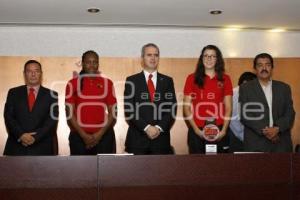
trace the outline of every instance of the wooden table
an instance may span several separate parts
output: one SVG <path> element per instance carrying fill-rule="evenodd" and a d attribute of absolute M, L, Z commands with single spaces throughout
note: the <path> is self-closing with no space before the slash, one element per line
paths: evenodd
<path fill-rule="evenodd" d="M 106 155 L 92 156 L 64 156 L 42 157 L 0 157 L 0 199 L 24 199 L 37 200 L 60 199 L 67 200 L 88 199 L 115 200 L 128 199 L 132 200 L 139 199 L 147 200 L 174 199 L 279 199 L 300 199 L 300 154 L 244 154 L 238 155 L 228 154 L 216 155 L 195 155 L 141 156 L 110 156 Z"/>

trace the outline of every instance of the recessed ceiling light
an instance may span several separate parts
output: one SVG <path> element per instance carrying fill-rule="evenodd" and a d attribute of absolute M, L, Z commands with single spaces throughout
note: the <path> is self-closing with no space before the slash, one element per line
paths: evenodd
<path fill-rule="evenodd" d="M 222 13 L 222 11 L 220 10 L 210 10 L 210 14 L 214 15 L 218 15 Z"/>
<path fill-rule="evenodd" d="M 232 25 L 234 26 L 229 26 L 224 28 L 224 30 L 229 31 L 241 31 L 243 28 L 243 26 L 237 25 Z"/>
<path fill-rule="evenodd" d="M 86 10 L 90 13 L 99 13 L 100 11 L 100 9 L 98 8 L 89 8 Z"/>
<path fill-rule="evenodd" d="M 230 51 L 228 55 L 230 56 L 228 57 L 233 57 L 231 58 L 236 57 L 237 57 L 237 53 L 234 51 Z"/>
<path fill-rule="evenodd" d="M 270 32 L 285 32 L 287 30 L 280 28 L 275 28 L 277 29 L 272 29 L 268 31 Z"/>

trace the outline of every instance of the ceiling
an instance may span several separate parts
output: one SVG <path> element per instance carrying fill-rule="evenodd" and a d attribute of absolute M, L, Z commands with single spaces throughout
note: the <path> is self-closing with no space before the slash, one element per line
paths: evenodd
<path fill-rule="evenodd" d="M 107 26 L 143 27 L 147 26 L 156 27 L 187 27 L 196 28 L 209 27 L 213 28 L 234 26 L 238 26 L 251 29 L 264 29 L 281 28 L 296 31 L 300 31 L 300 0 L 147 0 L 50 0 L 0 0 L 0 25 L 62 25 Z M 88 13 L 87 8 L 96 7 L 100 9 L 100 13 Z M 212 15 L 208 12 L 217 9 L 224 11 L 221 15 Z"/>

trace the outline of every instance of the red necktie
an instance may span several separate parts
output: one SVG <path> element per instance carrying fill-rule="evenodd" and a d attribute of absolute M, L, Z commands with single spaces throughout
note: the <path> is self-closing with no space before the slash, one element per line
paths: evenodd
<path fill-rule="evenodd" d="M 28 98 L 29 110 L 31 113 L 34 103 L 35 103 L 35 99 L 34 88 L 30 88 L 29 91 Z"/>
<path fill-rule="evenodd" d="M 155 101 L 154 100 L 155 89 L 154 84 L 152 80 L 153 75 L 151 73 L 148 78 L 148 84 L 147 82 L 148 88 L 148 89 L 150 96 L 151 102 Z"/>

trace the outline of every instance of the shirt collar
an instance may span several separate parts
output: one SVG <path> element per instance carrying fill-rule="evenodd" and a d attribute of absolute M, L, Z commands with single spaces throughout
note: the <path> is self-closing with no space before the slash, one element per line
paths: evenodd
<path fill-rule="evenodd" d="M 205 73 L 205 77 L 210 80 L 217 79 L 217 74 L 215 74 L 212 78 L 206 74 Z"/>
<path fill-rule="evenodd" d="M 268 81 L 267 85 L 262 84 L 259 80 L 259 82 L 261 86 L 261 87 L 265 88 L 273 86 L 272 85 L 272 79 Z"/>
<path fill-rule="evenodd" d="M 101 78 L 102 76 L 100 72 L 99 73 L 93 74 L 85 74 L 80 78 L 86 78 L 88 80 L 96 80 Z"/>
<path fill-rule="evenodd" d="M 143 71 L 143 72 L 146 78 L 147 81 L 150 74 L 148 71 L 144 70 Z M 158 78 L 157 77 L 157 70 L 151 73 L 152 74 L 154 79 Z"/>
<path fill-rule="evenodd" d="M 34 86 L 30 86 L 26 85 L 28 93 L 31 87 L 32 88 L 33 88 L 36 95 L 38 93 L 40 86 L 41 85 Z"/>

